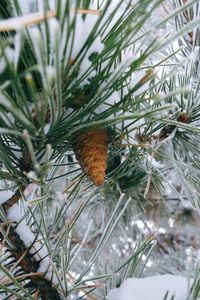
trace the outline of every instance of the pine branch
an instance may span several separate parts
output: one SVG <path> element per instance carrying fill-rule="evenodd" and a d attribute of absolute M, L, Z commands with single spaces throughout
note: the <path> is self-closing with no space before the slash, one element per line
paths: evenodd
<path fill-rule="evenodd" d="M 49 300 L 53 299 L 60 300 L 61 298 L 57 290 L 52 284 L 52 282 L 51 282 L 45 278 L 43 274 L 41 274 L 37 275 L 38 270 L 40 265 L 40 262 L 36 261 L 33 255 L 29 253 L 29 249 L 26 248 L 19 236 L 15 231 L 13 227 L 10 227 L 9 232 L 6 239 L 10 239 L 9 240 L 12 244 L 12 249 L 6 242 L 5 246 L 9 251 L 12 257 L 15 259 L 13 263 L 19 261 L 17 265 L 21 267 L 23 274 L 27 274 L 25 278 L 30 280 L 31 281 L 27 284 L 23 286 L 26 287 L 33 287 L 35 291 L 36 290 L 37 290 L 42 300 Z M 0 232 L 0 239 L 2 240 L 4 239 L 4 235 Z M 4 224 L 4 230 L 5 230 L 9 229 Z M 35 273 L 35 275 L 31 276 L 29 274 L 32 274 L 30 273 Z"/>
<path fill-rule="evenodd" d="M 49 299 L 55 299 L 59 300 L 61 298 L 57 290 L 53 285 L 52 281 L 45 278 L 45 274 L 37 274 L 41 262 L 43 258 L 42 257 L 40 262 L 36 260 L 34 254 L 30 254 L 30 250 L 34 245 L 35 241 L 27 248 L 22 240 L 15 230 L 15 225 L 14 227 L 6 224 L 1 219 L 0 221 L 3 225 L 3 231 L 7 232 L 6 239 L 3 233 L 0 233 L 0 238 L 3 242 L 4 239 L 4 245 L 9 251 L 11 255 L 21 268 L 24 274 L 27 274 L 27 279 L 30 279 L 30 283 L 26 287 L 32 286 L 38 293 L 42 300 Z M 26 190 L 24 186 L 23 189 L 17 189 L 13 196 L 2 204 L 3 210 L 6 216 L 10 208 L 11 208 L 21 199 L 23 191 Z M 31 169 L 31 158 L 28 150 L 25 150 L 23 155 L 24 171 L 29 172 Z M 35 273 L 35 275 L 29 277 L 30 273 Z M 16 227 L 19 225 L 17 223 Z M 37 239 L 37 236 L 34 238 Z"/>
<path fill-rule="evenodd" d="M 57 299 L 57 300 L 61 299 L 61 298 L 57 290 L 53 285 L 52 281 L 45 278 L 45 274 L 37 274 L 41 262 L 43 258 L 41 258 L 41 261 L 38 261 L 34 258 L 36 253 L 30 254 L 30 249 L 35 247 L 34 246 L 35 241 L 33 241 L 33 244 L 29 246 L 29 248 L 26 247 L 20 237 L 16 232 L 15 229 L 18 225 L 12 226 L 6 224 L 1 220 L 0 220 L 3 225 L 3 232 L 7 232 L 6 239 L 1 231 L 0 238 L 3 242 L 4 239 L 4 245 L 9 251 L 11 255 L 15 260 L 21 268 L 24 274 L 28 274 L 26 278 L 30 279 L 30 282 L 27 287 L 32 286 L 36 290 L 37 290 L 42 300 L 52 299 Z M 6 216 L 9 209 L 18 202 L 21 197 L 21 193 L 18 189 L 14 195 L 3 204 L 3 208 Z M 30 273 L 34 273 L 36 275 L 28 277 Z M 37 236 L 34 238 L 37 239 Z"/>
<path fill-rule="evenodd" d="M 8 181 L 10 187 L 16 189 L 15 194 L 2 204 L 3 210 L 1 220 L 4 225 L 5 235 L 1 234 L 1 238 L 15 260 L 15 267 L 18 263 L 26 275 L 35 274 L 29 278 L 33 288 L 43 299 L 62 298 L 74 293 L 80 288 L 87 294 L 100 285 L 96 284 L 95 280 L 108 279 L 109 272 L 99 275 L 97 271 L 93 276 L 94 284 L 87 285 L 90 272 L 114 231 L 129 202 L 124 203 L 121 189 L 125 190 L 129 186 L 136 190 L 144 189 L 147 197 L 151 181 L 158 186 L 165 182 L 168 166 L 160 167 L 156 165 L 156 157 L 165 143 L 172 145 L 174 166 L 179 169 L 181 176 L 188 186 L 188 196 L 196 185 L 199 173 L 199 161 L 194 159 L 198 153 L 199 128 L 194 123 L 199 120 L 199 105 L 195 99 L 199 98 L 199 63 L 192 51 L 187 64 L 179 59 L 184 53 L 181 48 L 173 49 L 174 40 L 181 44 L 188 33 L 198 26 L 199 22 L 198 16 L 190 18 L 185 11 L 199 3 L 194 0 L 179 6 L 179 1 L 170 1 L 178 5 L 162 20 L 157 14 L 152 26 L 152 17 L 163 1 L 159 0 L 128 1 L 120 0 L 113 5 L 112 1 L 105 1 L 94 10 L 91 6 L 93 1 L 56 1 L 55 7 L 51 9 L 52 1 L 44 1 L 41 14 L 24 16 L 18 0 L 7 3 L 3 0 L 0 5 L 2 20 L 0 24 L 0 99 L 0 159 L 4 165 L 0 173 L 0 179 Z M 107 222 L 90 242 L 98 241 L 85 266 L 81 261 L 76 270 L 78 276 L 71 275 L 76 258 L 81 260 L 80 252 L 89 231 L 88 227 L 84 238 L 78 244 L 72 233 L 88 205 L 90 197 L 86 198 L 73 210 L 79 193 L 86 194 L 86 188 L 81 186 L 86 173 L 98 185 L 105 183 L 105 188 L 114 187 L 121 196 Z M 38 271 L 41 260 L 37 260 L 41 250 L 32 251 L 37 240 L 37 234 L 27 248 L 22 236 L 17 231 L 23 220 L 25 227 L 33 221 L 36 228 L 42 237 L 42 247 L 46 246 L 48 250 L 47 256 L 52 260 L 53 275 L 57 277 L 58 287 Z M 50 226 L 44 212 L 50 201 L 46 191 L 47 183 L 57 180 L 66 174 L 70 187 L 64 188 L 69 197 L 63 205 L 51 207 L 54 220 Z M 9 211 L 16 207 L 24 191 L 32 180 L 41 187 L 41 195 L 29 201 L 29 208 L 16 225 L 10 224 Z M 141 254 L 148 249 L 149 244 L 145 242 L 143 247 L 133 253 L 130 258 L 114 270 L 123 271 L 124 278 L 136 270 L 137 263 L 141 262 Z M 74 154 L 73 149 L 82 165 L 84 174 L 76 174 L 77 169 L 68 169 L 62 174 L 55 174 L 65 156 Z M 109 144 L 106 135 L 96 143 L 93 136 L 90 141 L 92 131 L 97 136 L 97 127 L 102 134 L 112 132 Z M 10 287 L 5 286 L 9 294 L 16 281 L 13 276 Z M 18 289 L 13 295 L 17 298 L 17 293 L 27 293 L 17 285 Z M 171 32 L 166 30 L 168 24 L 173 24 Z M 174 19 L 181 20 L 180 25 L 174 24 Z M 187 20 L 187 25 L 182 20 L 184 15 Z M 188 172 L 192 181 L 187 182 Z M 105 171 L 107 157 L 109 167 Z M 82 222 L 82 227 L 86 222 L 86 217 Z M 74 172 L 77 178 L 70 177 Z"/>

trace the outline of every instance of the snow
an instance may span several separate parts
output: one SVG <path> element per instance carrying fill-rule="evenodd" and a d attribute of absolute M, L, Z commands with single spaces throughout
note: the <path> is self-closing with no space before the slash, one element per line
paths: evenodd
<path fill-rule="evenodd" d="M 15 70 L 17 70 L 18 61 L 20 56 L 21 51 L 21 47 L 22 49 L 23 45 L 22 46 L 23 42 L 22 33 L 20 32 L 16 34 L 15 33 L 14 40 L 15 49 L 14 54 L 14 58 Z"/>
<path fill-rule="evenodd" d="M 42 38 L 40 30 L 36 27 L 31 27 L 33 28 L 28 28 L 28 29 L 32 42 L 36 57 L 37 57 L 37 61 L 38 65 L 43 66 L 42 56 L 41 49 L 44 49 L 41 47 L 44 47 L 43 44 Z"/>
<path fill-rule="evenodd" d="M 48 133 L 50 128 L 50 124 L 48 122 L 44 127 L 44 133 L 47 134 Z"/>
<path fill-rule="evenodd" d="M 75 36 L 73 44 L 72 54 L 71 59 L 75 59 L 81 49 L 84 45 L 87 39 L 91 33 L 99 17 L 100 16 L 96 15 L 87 14 L 85 19 L 83 21 L 82 14 L 77 14 L 76 19 L 76 23 Z M 83 61 L 82 60 L 80 71 L 80 75 L 85 73 L 91 65 L 91 61 L 89 59 L 90 55 L 96 52 L 100 53 L 103 50 L 104 46 L 101 41 L 101 37 L 98 35 L 91 45 L 87 52 L 87 54 Z M 90 76 L 96 75 L 94 74 L 90 74 Z M 84 80 L 83 83 L 85 83 Z"/>
<path fill-rule="evenodd" d="M 130 83 L 130 89 L 132 89 L 138 84 L 140 84 L 140 87 L 136 89 L 134 93 L 133 94 L 135 97 L 138 96 L 146 91 L 149 87 L 150 81 L 153 76 L 153 73 L 152 75 L 147 73 L 145 70 L 138 70 L 140 71 L 136 71 L 132 76 Z M 132 53 L 132 58 L 134 55 L 134 53 Z"/>
<path fill-rule="evenodd" d="M 23 15 L 30 13 L 30 9 L 31 3 L 34 1 L 30 0 L 25 0 L 27 1 L 22 0 L 18 0 L 18 2 L 19 4 Z"/>
<path fill-rule="evenodd" d="M 48 66 L 46 66 L 46 73 L 49 84 L 52 84 L 52 82 L 56 75 L 56 68 L 50 65 Z"/>
<path fill-rule="evenodd" d="M 0 72 L 1 74 L 4 70 L 6 66 L 6 62 L 4 58 L 1 58 L 0 61 Z"/>
<path fill-rule="evenodd" d="M 38 272 L 45 273 L 45 278 L 48 279 L 48 280 L 53 282 L 54 284 L 55 285 L 59 283 L 57 276 L 53 272 L 53 267 L 52 265 L 49 257 L 47 257 L 40 262 L 40 267 L 38 268 Z"/>
<path fill-rule="evenodd" d="M 10 48 L 12 47 L 6 47 L 4 51 L 6 57 L 8 61 L 13 62 L 14 60 L 15 54 L 15 50 L 13 49 Z"/>
<path fill-rule="evenodd" d="M 33 171 L 29 171 L 26 175 L 29 179 L 29 180 L 33 181 L 33 182 L 38 180 L 36 173 Z"/>
<path fill-rule="evenodd" d="M 157 160 L 151 155 L 148 154 L 146 158 L 147 158 L 147 160 L 151 165 L 153 168 L 158 169 L 165 167 L 163 166 L 165 165 L 161 163 Z"/>
<path fill-rule="evenodd" d="M 44 276 L 48 279 L 52 279 L 55 285 L 57 282 L 56 278 L 52 273 L 52 267 L 50 263 L 50 260 L 48 256 L 48 252 L 44 243 L 40 242 L 42 241 L 42 237 L 39 235 L 35 241 L 35 235 L 27 224 L 25 219 L 23 219 L 24 215 L 18 203 L 14 205 L 7 211 L 7 216 L 8 220 L 12 222 L 16 232 L 24 243 L 25 247 L 31 249 L 28 251 L 32 254 L 36 261 L 40 261 L 40 266 L 38 270 L 40 272 L 46 272 L 48 273 Z M 15 224 L 18 223 L 17 225 Z"/>
<path fill-rule="evenodd" d="M 112 13 L 120 1 L 112 1 L 107 9 L 107 10 L 103 18 L 102 24 L 109 20 L 109 23 L 104 33 L 100 32 L 93 40 L 91 44 L 88 49 L 85 57 L 81 63 L 79 76 L 83 75 L 87 70 L 91 67 L 92 63 L 89 58 L 94 53 L 101 53 L 104 48 L 104 44 L 102 41 L 105 36 L 109 33 L 111 29 L 118 21 L 121 16 L 127 8 L 127 4 L 121 3 L 119 8 L 115 15 L 111 19 L 110 17 Z M 75 59 L 87 40 L 96 24 L 99 18 L 99 15 L 97 10 L 97 6 L 98 1 L 93 1 L 90 6 L 90 9 L 94 9 L 97 13 L 95 14 L 89 12 L 85 15 L 83 20 L 82 13 L 78 12 L 76 15 L 76 24 L 72 51 L 70 59 Z M 128 51 L 122 55 L 122 61 L 121 66 L 128 62 L 127 67 L 129 66 L 131 62 L 135 59 L 137 54 L 133 53 L 132 49 L 127 49 Z M 107 65 L 109 61 L 104 61 L 100 63 L 102 69 Z M 89 77 L 95 76 L 96 72 L 94 69 L 88 76 Z M 81 82 L 83 84 L 87 83 L 87 78 Z M 103 8 L 103 1 L 102 3 L 101 11 Z M 70 42 L 72 44 L 72 36 Z M 63 47 L 61 44 L 61 50 Z M 70 21 L 73 22 L 72 18 Z M 66 27 L 66 31 L 68 30 Z"/>
<path fill-rule="evenodd" d="M 9 190 L 4 190 L 6 191 L 0 191 L 0 205 L 1 205 L 14 195 L 14 192 L 13 192 Z"/>
<path fill-rule="evenodd" d="M 14 204 L 7 212 L 7 216 L 8 220 L 13 221 L 11 222 L 18 223 L 19 223 L 16 228 L 15 230 L 19 235 L 24 244 L 27 248 L 32 244 L 35 238 L 34 234 L 32 233 L 30 229 L 26 224 L 25 220 L 20 220 L 24 217 L 23 216 L 22 212 L 18 204 Z M 14 224 L 14 225 L 15 226 L 17 224 Z"/>
<path fill-rule="evenodd" d="M 76 30 L 78 30 L 78 34 L 76 35 L 73 47 L 72 57 L 76 57 L 81 48 L 84 44 L 91 33 L 92 30 L 99 17 L 98 15 L 91 15 L 89 13 L 83 21 L 82 14 L 77 14 L 76 25 Z M 91 49 L 90 47 L 90 50 L 87 56 L 88 56 L 94 52 L 97 51 L 101 51 L 103 47 L 103 46 L 99 37 L 98 36 L 96 40 L 94 40 L 93 44 L 95 44 L 95 48 Z"/>
<path fill-rule="evenodd" d="M 156 300 L 163 300 L 167 292 L 169 293 L 167 299 L 171 299 L 173 295 L 175 296 L 174 300 L 186 300 L 188 293 L 188 281 L 187 277 L 165 274 L 166 275 L 161 275 L 143 278 L 130 278 L 125 280 L 120 287 L 121 288 L 116 288 L 109 291 L 108 296 L 108 300 L 147 300 L 151 299 Z"/>
<path fill-rule="evenodd" d="M 35 198 L 35 194 L 37 193 L 38 185 L 34 183 L 30 183 L 26 188 L 24 192 L 24 196 L 25 196 L 27 200 L 31 200 Z"/>
<path fill-rule="evenodd" d="M 58 46 L 55 45 L 57 44 L 59 40 L 58 36 L 59 32 L 59 23 L 57 19 L 55 18 L 53 18 L 48 21 L 49 25 L 49 30 L 51 45 L 52 49 L 54 49 Z"/>
<path fill-rule="evenodd" d="M 44 18 L 44 14 L 38 13 L 33 13 L 29 15 L 26 15 L 14 18 L 10 18 L 6 20 L 0 20 L 0 26 L 1 30 L 12 30 L 14 29 L 15 31 L 23 28 L 24 26 L 29 25 L 33 23 L 38 22 Z"/>

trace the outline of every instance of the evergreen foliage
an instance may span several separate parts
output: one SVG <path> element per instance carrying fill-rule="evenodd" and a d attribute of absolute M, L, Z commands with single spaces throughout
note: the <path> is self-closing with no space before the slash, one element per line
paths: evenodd
<path fill-rule="evenodd" d="M 0 270 L 5 276 L 0 279 L 0 291 L 5 299 L 84 299 L 106 299 L 108 289 L 116 285 L 118 280 L 141 274 L 145 264 L 141 258 L 144 254 L 148 257 L 154 244 L 154 239 L 151 235 L 138 242 L 131 257 L 117 264 L 114 270 L 105 260 L 105 265 L 98 265 L 98 259 L 117 229 L 121 218 L 127 218 L 132 199 L 127 196 L 126 191 L 133 191 L 142 199 L 148 198 L 150 188 L 153 184 L 161 198 L 166 198 L 165 184 L 169 184 L 181 201 L 188 201 L 199 210 L 199 178 L 200 174 L 199 145 L 200 136 L 199 89 L 200 84 L 199 43 L 199 1 L 164 0 L 110 1 L 75 0 L 32 1 L 31 11 L 26 15 L 22 0 L 0 2 L 0 160 L 2 165 L 0 171 L 1 189 L 14 193 L 5 200 L 0 199 L 0 229 L 1 247 Z M 100 128 L 105 128 L 109 139 L 107 168 L 105 184 L 99 192 L 92 182 L 87 181 L 85 173 L 73 159 L 73 146 L 79 136 Z M 110 207 L 104 202 L 103 212 L 109 211 L 101 226 L 96 246 L 82 269 L 78 268 L 80 254 L 84 249 L 92 225 L 84 217 L 84 211 L 88 209 L 95 212 L 96 201 L 102 191 L 115 193 L 116 198 Z M 59 199 L 51 199 L 51 185 L 65 176 L 69 184 L 65 188 L 68 202 L 56 205 Z M 174 169 L 184 188 L 180 193 L 167 177 L 170 169 Z M 197 299 L 199 292 L 199 272 L 197 267 L 193 289 L 189 299 Z M 87 229 L 79 242 L 74 236 L 80 223 L 88 224 Z M 36 187 L 34 197 L 28 192 L 33 182 Z M 26 245 L 27 233 L 34 238 Z M 20 225 L 25 225 L 24 238 Z M 65 166 L 65 173 L 60 171 Z"/>

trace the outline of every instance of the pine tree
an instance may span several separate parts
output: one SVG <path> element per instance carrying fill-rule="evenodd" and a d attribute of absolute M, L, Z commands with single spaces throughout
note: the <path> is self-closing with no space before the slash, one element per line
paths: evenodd
<path fill-rule="evenodd" d="M 199 20 L 199 1 L 164 0 L 111 1 L 73 0 L 37 1 L 3 0 L 0 4 L 0 157 L 1 164 L 0 221 L 0 295 L 5 299 L 106 299 L 108 290 L 130 276 L 139 276 L 145 267 L 144 256 L 149 257 L 156 237 L 148 234 L 135 245 L 131 256 L 120 259 L 114 256 L 109 245 L 118 238 L 118 232 L 134 212 L 133 205 L 134 198 L 141 202 L 151 198 L 151 188 L 165 201 L 167 185 L 172 189 L 180 201 L 189 201 L 195 209 L 199 210 L 199 79 Z M 199 274 L 197 265 L 194 284 L 190 297 L 197 300 L 199 293 Z M 172 169 L 176 171 L 179 180 L 184 188 L 180 191 L 169 179 L 168 174 Z M 54 192 L 59 184 L 63 193 Z"/>

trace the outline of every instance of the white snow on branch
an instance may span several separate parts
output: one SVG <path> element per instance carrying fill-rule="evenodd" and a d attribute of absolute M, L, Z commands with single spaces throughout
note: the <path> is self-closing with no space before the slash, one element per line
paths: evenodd
<path fill-rule="evenodd" d="M 0 191 L 0 205 L 1 205 L 14 195 L 14 192 L 13 192 L 9 190 L 4 190 L 6 191 Z"/>
<path fill-rule="evenodd" d="M 31 228 L 27 225 L 25 218 L 24 220 L 24 215 L 18 203 L 14 205 L 7 211 L 7 216 L 8 220 L 12 222 L 12 226 L 15 227 L 15 230 L 24 244 L 26 248 L 29 248 L 29 253 L 31 253 L 35 259 L 35 260 L 40 262 L 40 266 L 38 270 L 40 272 L 46 273 L 45 277 L 52 280 L 55 285 L 57 282 L 56 278 L 52 272 L 52 266 L 50 265 L 50 261 L 48 252 L 45 245 L 42 240 L 42 238 L 39 234 L 36 239 L 36 234 L 32 232 Z"/>
<path fill-rule="evenodd" d="M 147 158 L 147 162 L 154 168 L 157 169 L 163 168 L 164 166 L 164 164 L 163 164 L 154 158 L 152 155 L 148 154 L 146 157 Z"/>
<path fill-rule="evenodd" d="M 108 296 L 108 300 L 147 300 L 151 299 L 156 300 L 163 300 L 168 291 L 168 295 L 167 299 L 171 299 L 172 295 L 174 300 L 185 300 L 188 294 L 188 290 L 189 286 L 187 277 L 171 275 L 166 273 L 165 275 L 161 275 L 143 278 L 130 278 L 124 281 L 120 287 L 121 288 L 116 288 L 109 291 Z"/>
<path fill-rule="evenodd" d="M 33 253 L 36 260 L 39 261 L 47 255 L 48 253 L 44 246 L 40 241 L 40 240 L 39 236 L 35 242 L 35 235 L 31 230 L 29 226 L 28 227 L 24 218 L 23 220 L 23 214 L 18 204 L 14 204 L 7 212 L 8 221 L 9 220 L 13 222 L 13 226 L 15 226 L 15 230 L 18 235 L 23 242 L 26 248 L 30 248 L 30 252 L 32 255 Z"/>

